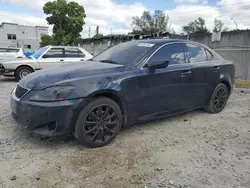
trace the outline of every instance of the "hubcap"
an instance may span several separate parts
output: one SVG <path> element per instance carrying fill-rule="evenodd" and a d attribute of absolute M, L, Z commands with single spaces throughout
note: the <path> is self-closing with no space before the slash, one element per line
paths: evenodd
<path fill-rule="evenodd" d="M 28 75 L 29 73 L 30 75 L 30 71 L 25 69 L 21 71 L 20 74 L 21 79 L 22 78 Z"/>
<path fill-rule="evenodd" d="M 107 105 L 102 105 L 97 107 L 96 107 L 90 111 L 84 123 L 85 136 L 90 140 L 93 142 L 103 142 L 107 140 L 114 135 L 118 127 L 118 122 L 119 122 L 117 114 L 115 110 L 111 107 Z"/>
<path fill-rule="evenodd" d="M 213 100 L 213 104 L 214 108 L 218 111 L 222 110 L 226 104 L 227 98 L 228 98 L 227 94 L 227 90 L 224 88 L 219 88 Z"/>

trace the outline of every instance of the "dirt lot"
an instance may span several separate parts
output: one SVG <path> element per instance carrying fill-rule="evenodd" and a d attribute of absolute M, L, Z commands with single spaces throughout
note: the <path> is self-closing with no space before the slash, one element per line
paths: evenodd
<path fill-rule="evenodd" d="M 235 90 L 223 112 L 217 115 L 211 115 L 201 110 L 158 121 L 151 122 L 133 126 L 121 132 L 114 142 L 104 148 L 90 149 L 80 145 L 74 140 L 69 138 L 62 138 L 41 140 L 17 125 L 12 119 L 9 107 L 9 93 L 16 83 L 11 79 L 6 80 L 0 77 L 0 94 L 1 98 L 0 115 L 0 187 L 7 188 L 12 187 L 25 188 L 29 187 L 48 188 L 58 187 L 63 188 L 73 188 L 77 187 L 90 188 L 118 188 L 126 187 L 131 188 L 135 187 L 150 188 L 162 187 L 185 188 L 196 188 L 217 187 L 221 188 L 240 187 L 250 187 L 250 90 Z"/>

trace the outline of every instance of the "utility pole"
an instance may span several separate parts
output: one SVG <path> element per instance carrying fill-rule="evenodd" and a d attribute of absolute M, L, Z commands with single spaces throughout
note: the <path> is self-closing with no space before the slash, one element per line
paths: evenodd
<path fill-rule="evenodd" d="M 236 26 L 236 30 L 238 30 L 238 26 L 236 22 L 232 17 L 231 20 L 233 20 Z"/>
<path fill-rule="evenodd" d="M 90 37 L 91 28 L 90 26 L 88 31 L 89 35 L 89 39 Z"/>
<path fill-rule="evenodd" d="M 96 36 L 100 35 L 99 34 L 99 26 L 97 24 L 96 31 Z"/>

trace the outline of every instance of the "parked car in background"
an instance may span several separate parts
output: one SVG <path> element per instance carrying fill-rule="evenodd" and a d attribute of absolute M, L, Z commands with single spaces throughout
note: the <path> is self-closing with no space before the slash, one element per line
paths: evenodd
<path fill-rule="evenodd" d="M 13 76 L 18 80 L 19 80 L 31 73 L 37 70 L 69 63 L 91 59 L 93 56 L 84 49 L 79 47 L 59 46 L 47 46 L 38 50 L 34 53 L 28 57 L 23 59 L 18 59 L 10 61 L 2 62 L 0 64 L 0 73 L 4 76 Z"/>
<path fill-rule="evenodd" d="M 28 76 L 21 80 L 11 95 L 11 108 L 15 118 L 22 125 L 38 134 L 46 136 L 57 136 L 67 134 L 73 134 L 82 143 L 91 147 L 99 147 L 107 144 L 115 138 L 122 126 L 127 126 L 137 122 L 150 120 L 178 114 L 200 108 L 204 108 L 211 113 L 218 113 L 223 110 L 234 86 L 235 67 L 232 63 L 224 59 L 211 49 L 198 43 L 182 40 L 139 40 L 119 44 L 106 50 L 83 64 L 66 65 L 55 68 L 39 71 Z"/>
<path fill-rule="evenodd" d="M 4 60 L 7 60 L 19 58 L 23 58 L 25 57 L 24 52 L 22 48 L 18 48 L 6 47 L 0 47 L 0 62 Z"/>

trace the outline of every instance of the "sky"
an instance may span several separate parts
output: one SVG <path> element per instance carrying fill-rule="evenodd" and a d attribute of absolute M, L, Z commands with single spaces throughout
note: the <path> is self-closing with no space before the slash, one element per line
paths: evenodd
<path fill-rule="evenodd" d="M 85 19 L 86 24 L 83 27 L 82 37 L 86 38 L 89 34 L 89 26 L 91 30 L 90 36 L 94 36 L 96 26 L 98 25 L 102 34 L 106 35 L 111 33 L 116 34 L 126 34 L 132 30 L 132 16 L 140 16 L 145 9 L 152 12 L 155 10 L 163 10 L 169 17 L 169 26 L 179 34 L 182 30 L 182 26 L 188 24 L 189 22 L 201 17 L 205 19 L 208 29 L 212 30 L 214 19 L 218 19 L 224 22 L 225 26 L 232 30 L 236 28 L 234 21 L 236 22 L 239 29 L 250 29 L 250 0 L 73 0 L 84 6 L 87 17 Z M 0 0 L 0 22 L 10 22 L 25 25 L 36 25 L 49 26 L 49 32 L 52 33 L 52 26 L 48 25 L 45 19 L 47 17 L 43 13 L 42 6 L 49 0 Z"/>

